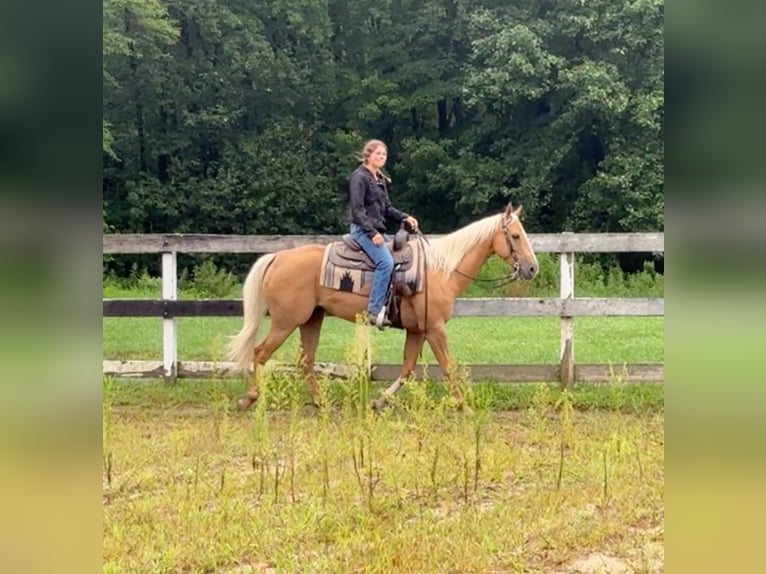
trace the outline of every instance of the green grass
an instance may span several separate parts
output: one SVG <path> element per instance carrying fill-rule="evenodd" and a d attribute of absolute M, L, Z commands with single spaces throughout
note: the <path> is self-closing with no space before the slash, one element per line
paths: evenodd
<path fill-rule="evenodd" d="M 512 318 L 462 318 L 452 318 L 447 327 L 449 347 L 454 360 L 460 363 L 515 364 L 552 364 L 558 362 L 559 346 L 559 320 L 554 317 Z M 575 355 L 577 363 L 599 363 L 619 366 L 625 363 L 660 362 L 664 361 L 664 317 L 583 317 L 575 319 Z M 159 359 L 162 354 L 162 323 L 160 318 L 103 318 L 103 358 L 108 359 Z M 614 269 L 606 273 L 596 264 L 581 263 L 578 268 L 577 296 L 660 297 L 664 294 L 664 278 L 649 267 L 642 273 L 626 275 Z M 180 360 L 224 360 L 227 338 L 237 333 L 242 325 L 242 318 L 179 318 L 178 323 L 178 350 Z M 203 264 L 195 268 L 193 281 L 186 274 L 180 279 L 179 299 L 240 297 L 240 289 L 230 274 L 209 264 Z M 558 264 L 556 258 L 547 254 L 540 254 L 540 276 L 533 282 L 517 282 L 499 289 L 489 290 L 474 282 L 464 296 L 557 296 Z M 136 269 L 131 277 L 123 279 L 108 277 L 103 286 L 103 298 L 161 298 L 160 280 Z M 353 335 L 354 325 L 328 317 L 324 324 L 317 355 L 318 362 L 342 362 Z M 375 332 L 372 340 L 373 362 L 399 364 L 402 359 L 404 335 L 402 331 L 391 330 L 386 332 Z M 293 361 L 297 355 L 298 334 L 294 333 L 275 355 L 276 361 Z M 482 269 L 481 277 L 497 277 L 507 272 L 507 266 L 497 258 L 491 258 Z M 426 344 L 421 360 L 434 363 L 434 357 Z"/>
<path fill-rule="evenodd" d="M 248 384 L 245 379 L 180 379 L 171 385 L 156 379 L 139 380 L 122 380 L 107 379 L 110 403 L 115 406 L 145 409 L 160 408 L 204 408 L 221 401 L 231 404 L 242 396 Z M 612 383 L 599 385 L 576 382 L 569 391 L 575 408 L 579 410 L 609 410 L 637 414 L 664 411 L 664 386 L 656 384 L 630 384 L 616 380 Z M 525 383 L 512 384 L 489 381 L 475 381 L 467 389 L 469 403 L 482 405 L 498 410 L 524 410 L 534 406 L 538 385 Z M 338 408 L 351 395 L 363 405 L 368 405 L 371 398 L 377 398 L 388 383 L 372 382 L 362 398 L 348 381 L 320 379 L 331 404 Z M 273 391 L 274 395 L 268 407 L 277 410 L 283 409 L 284 397 L 279 394 L 296 392 L 303 404 L 310 404 L 304 381 L 297 377 L 292 379 L 278 378 Z M 405 385 L 397 395 L 405 401 L 420 388 L 433 400 L 441 400 L 446 394 L 446 387 L 440 382 L 428 380 L 421 383 Z M 563 392 L 558 383 L 548 383 L 547 387 L 552 401 L 558 400 Z"/>
<path fill-rule="evenodd" d="M 426 385 L 413 385 L 383 417 L 357 413 L 351 402 L 334 409 L 305 412 L 298 404 L 300 381 L 288 378 L 280 388 L 264 387 L 265 400 L 246 414 L 231 414 L 226 407 L 227 381 L 216 382 L 196 396 L 196 409 L 187 409 L 180 403 L 152 403 L 152 393 L 139 394 L 134 383 L 105 382 L 103 416 L 104 572 L 278 572 L 282 573 L 393 572 L 572 572 L 580 561 L 598 552 L 620 560 L 635 572 L 655 573 L 663 571 L 664 510 L 664 413 L 657 412 L 576 411 L 576 394 L 558 393 L 549 385 L 529 385 L 524 410 L 499 414 L 479 407 L 473 415 L 456 414 L 445 400 L 430 395 Z M 615 385 L 603 391 L 625 404 L 630 386 Z M 142 388 L 162 393 L 171 388 L 151 382 Z M 125 406 L 125 389 L 135 393 L 132 406 Z M 265 407 L 277 400 L 284 408 L 276 413 Z"/>
<path fill-rule="evenodd" d="M 588 261 L 589 256 L 576 255 L 576 297 L 662 297 L 664 293 L 664 276 L 655 272 L 653 264 L 647 262 L 641 272 L 627 274 L 614 267 L 605 270 L 601 265 Z M 507 263 L 496 256 L 490 257 L 478 274 L 478 280 L 470 284 L 462 297 L 502 297 L 507 296 L 530 297 L 556 297 L 559 293 L 559 260 L 555 254 L 542 253 L 537 255 L 540 269 L 536 278 L 532 282 L 518 281 L 498 287 L 484 281 L 506 276 L 510 273 Z M 225 269 L 218 269 L 209 258 L 192 269 L 184 269 L 180 275 L 178 285 L 181 298 L 223 298 L 240 297 L 241 285 L 233 275 Z M 161 290 L 160 279 L 149 275 L 146 270 L 134 267 L 128 277 L 117 277 L 109 273 L 104 280 L 104 297 L 135 296 L 135 292 L 139 291 L 148 298 L 159 297 Z"/>
<path fill-rule="evenodd" d="M 262 397 L 250 411 L 234 414 L 229 406 L 245 390 L 245 379 L 181 380 L 174 382 L 104 379 L 103 424 L 103 573 L 194 572 L 328 573 L 581 572 L 584 563 L 606 555 L 637 574 L 664 571 L 664 388 L 659 385 L 631 385 L 616 379 L 605 385 L 577 385 L 563 392 L 557 384 L 501 384 L 480 381 L 464 386 L 472 414 L 456 413 L 442 383 L 406 384 L 383 415 L 373 416 L 367 406 L 383 387 L 362 377 L 319 381 L 328 409 L 307 408 L 305 383 L 299 375 L 269 370 L 261 382 Z M 556 363 L 558 358 L 559 323 L 556 318 L 456 318 L 447 325 L 451 350 L 457 363 Z M 575 320 L 577 362 L 614 363 L 663 361 L 664 350 L 663 318 L 580 318 Z M 103 358 L 157 359 L 161 357 L 161 319 L 104 318 Z M 222 360 L 226 337 L 239 331 L 241 318 L 179 318 L 179 358 Z M 350 323 L 327 319 L 317 359 L 334 363 L 352 357 L 360 344 Z M 371 332 L 374 362 L 401 362 L 403 332 Z M 148 283 L 140 290 L 105 286 L 104 298 L 159 298 L 158 286 Z M 277 360 L 295 362 L 298 346 L 295 334 L 276 355 Z M 420 362 L 435 362 L 429 350 Z"/>
<path fill-rule="evenodd" d="M 552 364 L 558 362 L 559 344 L 559 321 L 554 317 L 530 318 L 485 318 L 463 317 L 452 319 L 448 324 L 448 342 L 453 359 L 460 363 L 517 364 Z M 615 363 L 662 362 L 664 357 L 664 319 L 653 317 L 585 317 L 575 319 L 575 357 L 579 363 Z M 108 359 L 159 359 L 162 355 L 162 320 L 157 318 L 103 318 L 103 358 Z M 178 323 L 178 347 L 180 360 L 224 360 L 227 337 L 237 333 L 242 323 L 241 318 L 179 318 Z M 354 324 L 328 317 L 324 323 L 317 354 L 317 362 L 343 362 L 347 348 L 353 338 Z M 378 363 L 401 363 L 404 338 L 403 331 L 389 330 L 384 332 L 375 331 L 372 336 L 373 360 Z M 292 361 L 296 357 L 299 337 L 296 331 L 275 355 L 277 361 Z M 433 364 L 434 358 L 426 344 L 423 358 Z"/>

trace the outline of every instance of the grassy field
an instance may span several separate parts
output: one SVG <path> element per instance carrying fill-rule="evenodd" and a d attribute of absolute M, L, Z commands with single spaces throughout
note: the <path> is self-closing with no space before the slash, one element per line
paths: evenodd
<path fill-rule="evenodd" d="M 472 414 L 456 413 L 441 383 L 406 384 L 383 416 L 372 416 L 367 405 L 382 388 L 363 379 L 319 380 L 329 409 L 307 408 L 305 384 L 300 377 L 269 369 L 263 382 L 262 400 L 248 413 L 233 413 L 229 407 L 247 385 L 243 379 L 181 380 L 170 386 L 160 381 L 104 381 L 103 432 L 104 572 L 111 573 L 441 573 L 656 573 L 664 571 L 664 388 L 660 385 L 629 385 L 616 379 L 608 385 L 575 385 L 569 392 L 548 384 L 502 385 L 476 380 L 465 387 Z M 458 363 L 555 363 L 558 357 L 559 332 L 556 318 L 457 318 L 448 324 L 451 350 Z M 576 320 L 576 354 L 579 362 L 624 363 L 664 360 L 663 318 L 582 318 Z M 103 358 L 158 359 L 161 355 L 161 320 L 104 318 Z M 226 337 L 239 331 L 240 318 L 191 318 L 178 320 L 180 359 L 223 359 Z M 354 325 L 328 318 L 323 331 L 317 360 L 355 362 L 365 344 Z M 362 331 L 371 337 L 374 362 L 400 363 L 403 333 Z M 277 361 L 295 362 L 299 348 L 295 335 L 278 352 Z M 434 362 L 428 350 L 420 362 Z M 132 294 L 104 293 L 113 298 Z"/>
<path fill-rule="evenodd" d="M 654 574 L 664 571 L 664 388 L 660 385 L 631 385 L 616 379 L 605 385 L 577 384 L 564 392 L 555 384 L 506 385 L 483 381 L 463 381 L 470 414 L 455 411 L 443 385 L 430 381 L 405 385 L 382 416 L 371 415 L 369 401 L 383 386 L 361 378 L 319 381 L 327 409 L 308 408 L 304 380 L 283 371 L 267 370 L 260 401 L 246 414 L 229 409 L 246 387 L 245 379 L 181 380 L 170 386 L 161 381 L 104 381 L 103 424 L 103 494 L 104 516 L 103 571 L 107 573 L 411 573 L 415 574 L 614 573 Z M 559 321 L 547 318 L 455 318 L 448 324 L 449 344 L 456 363 L 557 363 L 559 348 Z M 577 362 L 620 364 L 664 361 L 664 318 L 579 318 L 575 322 Z M 162 351 L 161 319 L 106 318 L 102 321 L 104 359 L 160 359 Z M 179 318 L 179 359 L 184 360 L 224 360 L 226 339 L 240 330 L 241 318 Z M 325 321 L 317 361 L 358 363 L 365 341 L 354 325 L 330 318 Z M 601 278 L 594 268 L 580 267 L 592 296 L 662 296 L 662 280 L 645 274 L 624 282 L 617 275 Z M 373 362 L 401 363 L 403 332 L 361 330 L 371 337 Z M 181 292 L 181 298 L 237 296 L 235 282 L 210 270 L 194 279 L 208 291 Z M 131 289 L 105 283 L 104 298 L 158 298 L 158 281 L 141 276 Z M 299 341 L 295 333 L 277 353 L 274 360 L 295 363 Z M 547 288 L 553 289 L 555 267 L 549 262 Z M 419 362 L 436 362 L 427 347 Z"/>
<path fill-rule="evenodd" d="M 367 412 L 360 381 L 349 381 L 335 408 L 318 411 L 301 406 L 302 381 L 271 379 L 264 389 L 265 399 L 245 415 L 228 411 L 232 381 L 181 384 L 104 382 L 104 572 L 422 573 L 599 572 L 663 572 L 664 414 L 656 395 L 637 401 L 629 384 L 563 393 L 548 385 L 526 385 L 522 401 L 513 412 L 496 412 L 482 407 L 490 401 L 478 391 L 470 396 L 476 411 L 471 415 L 455 413 L 447 400 L 424 385 L 410 385 L 381 417 Z M 580 409 L 587 394 L 601 397 L 603 409 Z"/>
<path fill-rule="evenodd" d="M 515 318 L 463 318 L 453 318 L 447 325 L 451 354 L 457 363 L 522 364 L 552 364 L 558 362 L 559 344 L 559 320 L 553 317 Z M 575 319 L 575 342 L 576 360 L 581 363 L 604 363 L 618 366 L 624 363 L 662 362 L 664 357 L 664 317 L 583 317 Z M 159 359 L 162 355 L 162 324 L 160 318 L 103 318 L 103 358 L 108 359 Z M 242 325 L 242 318 L 213 318 L 178 318 L 178 351 L 180 360 L 224 360 L 227 337 L 236 334 Z M 623 276 L 613 271 L 606 274 L 596 266 L 582 263 L 578 268 L 577 296 L 661 297 L 665 289 L 662 275 L 645 273 Z M 194 281 L 182 278 L 179 299 L 241 297 L 241 287 L 232 275 L 203 264 L 195 273 Z M 510 292 L 490 292 L 473 283 L 473 291 L 465 295 L 494 296 L 555 296 L 558 274 L 557 260 L 542 253 L 540 276 L 532 283 L 515 283 L 503 289 Z M 342 362 L 353 337 L 354 325 L 329 317 L 323 327 L 317 357 L 319 362 Z M 130 281 L 106 280 L 103 287 L 103 298 L 159 298 L 161 291 L 158 279 L 138 272 Z M 375 332 L 372 341 L 372 360 L 378 363 L 401 363 L 404 335 L 401 331 Z M 293 361 L 297 355 L 298 337 L 296 332 L 275 355 L 277 361 Z M 487 277 L 502 275 L 506 265 L 493 257 L 481 271 Z M 426 345 L 422 360 L 434 364 L 433 356 Z"/>
<path fill-rule="evenodd" d="M 552 364 L 558 362 L 559 344 L 559 321 L 554 317 L 531 318 L 481 318 L 465 317 L 452 319 L 448 324 L 448 339 L 453 359 L 461 363 L 517 363 Z M 662 362 L 664 358 L 664 321 L 662 317 L 583 317 L 575 320 L 576 357 L 578 362 L 620 364 L 635 362 Z M 103 318 L 103 358 L 108 359 L 159 359 L 162 355 L 162 319 L 148 318 Z M 179 318 L 178 323 L 178 351 L 180 360 L 224 360 L 227 337 L 237 333 L 242 323 L 241 318 Z M 317 354 L 319 362 L 341 362 L 344 358 L 346 349 L 353 339 L 354 325 L 334 318 L 327 318 L 324 325 Z M 372 339 L 372 358 L 376 363 L 401 363 L 404 335 L 401 331 L 374 332 Z M 274 359 L 292 362 L 298 353 L 298 336 L 295 332 L 277 353 Z M 436 362 L 427 346 L 422 358 L 431 363 Z"/>

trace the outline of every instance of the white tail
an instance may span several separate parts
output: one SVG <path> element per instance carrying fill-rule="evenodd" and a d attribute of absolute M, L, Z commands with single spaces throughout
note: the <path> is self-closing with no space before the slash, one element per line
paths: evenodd
<path fill-rule="evenodd" d="M 266 302 L 262 290 L 263 279 L 267 268 L 274 258 L 276 254 L 268 254 L 258 259 L 249 272 L 243 286 L 243 305 L 244 325 L 240 332 L 231 338 L 228 347 L 228 360 L 235 362 L 234 372 L 247 373 L 253 358 L 253 352 L 257 344 L 258 335 L 261 322 L 267 311 Z"/>

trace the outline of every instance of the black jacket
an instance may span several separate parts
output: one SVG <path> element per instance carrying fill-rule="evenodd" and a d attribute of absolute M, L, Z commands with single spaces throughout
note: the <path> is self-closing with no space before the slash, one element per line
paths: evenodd
<path fill-rule="evenodd" d="M 382 177 L 378 179 L 365 167 L 361 166 L 351 174 L 349 185 L 349 216 L 351 223 L 358 224 L 371 239 L 377 232 L 386 233 L 386 222 L 391 221 L 399 223 L 409 215 L 392 206 L 388 194 L 388 188 L 386 180 Z"/>

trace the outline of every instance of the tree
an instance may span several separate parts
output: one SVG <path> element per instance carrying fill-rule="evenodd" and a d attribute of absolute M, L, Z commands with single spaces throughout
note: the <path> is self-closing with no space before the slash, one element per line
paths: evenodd
<path fill-rule="evenodd" d="M 104 179 L 105 221 L 117 231 L 195 231 L 243 233 L 335 233 L 345 229 L 346 180 L 365 139 L 379 137 L 388 143 L 393 202 L 420 217 L 426 231 L 443 232 L 500 209 L 508 200 L 525 205 L 525 226 L 532 231 L 627 231 L 663 229 L 664 2 L 655 0 L 589 0 L 524 0 L 511 4 L 494 0 L 385 0 L 372 4 L 355 0 L 104 0 Z"/>

